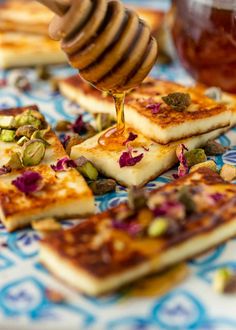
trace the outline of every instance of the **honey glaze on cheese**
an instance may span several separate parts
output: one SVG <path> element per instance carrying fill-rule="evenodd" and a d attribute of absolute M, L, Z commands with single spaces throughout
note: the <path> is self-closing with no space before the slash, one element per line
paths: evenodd
<path fill-rule="evenodd" d="M 125 141 L 124 130 L 125 132 L 124 109 L 124 92 L 140 84 L 147 75 L 156 61 L 157 55 L 157 44 L 155 39 L 151 35 L 150 29 L 145 22 L 140 19 L 136 13 L 129 9 L 125 8 L 121 2 L 116 0 L 109 1 L 105 0 L 83 0 L 77 1 L 73 0 L 71 5 L 64 9 L 64 14 L 55 16 L 50 25 L 50 34 L 53 39 L 57 40 L 61 40 L 61 47 L 67 55 L 72 66 L 79 70 L 81 76 L 97 88 L 104 91 L 109 91 L 113 96 L 117 113 L 117 127 L 110 130 L 99 139 L 99 144 L 104 147 L 114 150 L 117 145 L 121 145 Z"/>

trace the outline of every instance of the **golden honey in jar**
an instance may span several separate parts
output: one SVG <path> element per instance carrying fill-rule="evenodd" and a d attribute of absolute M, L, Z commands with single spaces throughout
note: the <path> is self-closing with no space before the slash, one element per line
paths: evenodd
<path fill-rule="evenodd" d="M 195 79 L 210 86 L 218 86 L 227 91 L 232 92 L 236 92 L 236 0 L 174 0 L 173 10 L 174 16 L 174 22 L 172 28 L 172 32 L 179 57 L 184 66 Z"/>

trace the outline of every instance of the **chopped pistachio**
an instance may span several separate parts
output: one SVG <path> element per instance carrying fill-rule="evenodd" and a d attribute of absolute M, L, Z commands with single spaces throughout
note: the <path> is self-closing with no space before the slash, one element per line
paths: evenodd
<path fill-rule="evenodd" d="M 138 188 L 134 186 L 135 187 L 130 188 L 128 192 L 128 204 L 131 209 L 136 210 L 140 209 L 146 206 L 147 204 L 147 198 L 145 190 L 141 188 Z"/>
<path fill-rule="evenodd" d="M 39 66 L 36 68 L 37 72 L 38 79 L 45 80 L 49 80 L 51 76 L 50 72 L 49 71 L 47 66 Z"/>
<path fill-rule="evenodd" d="M 102 179 L 94 181 L 89 185 L 91 189 L 95 195 L 102 195 L 104 194 L 115 190 L 116 184 L 115 180 L 111 179 Z"/>
<path fill-rule="evenodd" d="M 64 132 L 69 131 L 71 126 L 71 122 L 66 120 L 62 120 L 58 121 L 55 127 L 55 130 L 59 132 Z"/>
<path fill-rule="evenodd" d="M 184 186 L 179 190 L 178 194 L 178 198 L 181 203 L 185 206 L 185 209 L 187 213 L 191 213 L 195 211 L 196 209 L 196 205 L 193 199 L 192 195 L 188 186 Z"/>
<path fill-rule="evenodd" d="M 224 154 L 225 152 L 228 148 L 223 146 L 217 142 L 213 140 L 209 140 L 205 146 L 204 149 L 207 156 L 212 156 Z"/>
<path fill-rule="evenodd" d="M 45 145 L 46 146 L 50 146 L 50 142 L 49 144 L 44 138 L 44 134 L 45 135 L 43 131 L 45 130 L 37 130 L 32 134 L 31 139 L 31 140 L 38 139 L 42 141 Z"/>
<path fill-rule="evenodd" d="M 217 167 L 216 163 L 212 160 L 209 160 L 201 163 L 199 163 L 195 165 L 190 168 L 190 173 L 192 173 L 194 171 L 198 170 L 199 168 L 203 168 L 205 167 L 210 169 L 215 172 L 217 172 Z"/>
<path fill-rule="evenodd" d="M 14 120 L 15 122 L 14 116 L 9 116 L 1 115 L 0 118 L 0 128 L 4 128 L 9 129 L 14 127 Z"/>
<path fill-rule="evenodd" d="M 185 93 L 181 93 L 177 92 L 178 93 L 171 93 L 164 97 L 162 97 L 162 100 L 173 109 L 178 111 L 182 111 L 186 110 L 191 103 L 191 98 L 189 94 Z"/>
<path fill-rule="evenodd" d="M 226 287 L 230 280 L 232 276 L 233 275 L 231 270 L 227 268 L 222 268 L 218 270 L 217 271 L 214 275 L 213 282 L 213 287 L 215 291 L 221 293 L 225 292 Z"/>
<path fill-rule="evenodd" d="M 60 223 L 58 222 L 53 218 L 43 218 L 45 219 L 36 220 L 31 223 L 33 229 L 34 229 L 41 232 L 52 232 L 60 230 L 62 227 Z"/>
<path fill-rule="evenodd" d="M 159 237 L 167 233 L 169 225 L 167 219 L 163 217 L 156 217 L 149 226 L 148 229 L 148 235 L 151 237 Z"/>
<path fill-rule="evenodd" d="M 32 134 L 36 131 L 38 130 L 33 126 L 31 125 L 22 125 L 24 126 L 20 126 L 16 131 L 16 137 L 20 137 L 24 136 L 28 138 L 29 139 L 31 138 Z"/>
<path fill-rule="evenodd" d="M 70 155 L 71 151 L 71 149 L 72 147 L 81 143 L 84 141 L 84 138 L 78 135 L 75 135 L 71 136 L 66 145 L 66 148 L 65 149 L 68 155 Z"/>
<path fill-rule="evenodd" d="M 39 139 L 34 139 L 36 140 L 31 140 L 27 142 L 24 146 L 23 154 L 22 157 L 23 165 L 26 166 L 34 166 L 39 164 L 44 157 L 45 153 L 45 149 L 46 149 L 45 145 L 43 141 Z"/>
<path fill-rule="evenodd" d="M 236 167 L 232 165 L 226 164 L 224 164 L 221 169 L 220 174 L 221 177 L 226 181 L 231 181 L 236 179 Z"/>
<path fill-rule="evenodd" d="M 43 115 L 43 114 L 38 111 L 33 109 L 28 109 L 26 113 L 31 115 L 38 119 L 42 122 L 46 121 L 45 120 L 44 116 Z"/>
<path fill-rule="evenodd" d="M 23 136 L 17 141 L 17 145 L 22 146 L 27 142 L 30 140 L 26 137 L 24 136 Z"/>
<path fill-rule="evenodd" d="M 112 125 L 112 118 L 110 114 L 102 113 L 98 113 L 96 116 L 96 125 L 98 132 L 100 132 L 109 127 Z"/>
<path fill-rule="evenodd" d="M 0 135 L 0 140 L 4 142 L 13 142 L 15 138 L 15 131 L 6 129 L 2 129 Z"/>
<path fill-rule="evenodd" d="M 31 125 L 38 129 L 41 127 L 42 123 L 42 121 L 33 114 L 32 114 L 31 110 L 29 111 L 27 111 L 21 114 L 16 116 L 15 119 L 15 125 L 16 127 L 20 127 L 26 125 Z"/>
<path fill-rule="evenodd" d="M 77 170 L 84 176 L 90 179 L 91 180 L 96 180 L 98 176 L 98 172 L 96 168 L 94 166 L 89 160 L 82 156 L 76 160 L 77 168 Z"/>
<path fill-rule="evenodd" d="M 204 150 L 200 148 L 196 148 L 188 151 L 184 154 L 187 161 L 187 166 L 190 167 L 191 167 L 199 163 L 201 163 L 207 161 L 207 158 Z"/>
<path fill-rule="evenodd" d="M 18 152 L 13 152 L 11 155 L 10 159 L 6 165 L 7 166 L 8 166 L 12 169 L 19 169 L 23 168 L 23 166 L 20 153 Z"/>
<path fill-rule="evenodd" d="M 206 89 L 204 93 L 204 95 L 218 102 L 220 102 L 222 99 L 222 92 L 221 88 L 215 87 L 211 87 L 207 89 Z"/>

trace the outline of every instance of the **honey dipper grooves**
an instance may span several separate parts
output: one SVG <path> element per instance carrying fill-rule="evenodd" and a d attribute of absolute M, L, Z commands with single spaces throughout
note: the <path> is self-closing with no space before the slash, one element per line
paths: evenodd
<path fill-rule="evenodd" d="M 155 62 L 157 57 L 157 44 L 155 39 L 151 35 L 150 29 L 145 22 L 141 20 L 135 12 L 129 9 L 125 8 L 123 4 L 116 0 L 109 1 L 105 0 L 72 0 L 70 5 L 62 16 L 56 15 L 53 19 L 50 25 L 50 36 L 56 40 L 61 40 L 61 46 L 73 67 L 79 69 L 82 77 L 100 89 L 114 91 L 124 91 L 134 87 L 142 82 L 151 69 Z"/>

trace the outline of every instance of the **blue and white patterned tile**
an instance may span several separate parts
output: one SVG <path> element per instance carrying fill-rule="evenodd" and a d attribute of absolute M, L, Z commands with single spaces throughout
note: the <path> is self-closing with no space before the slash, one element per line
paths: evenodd
<path fill-rule="evenodd" d="M 156 297 L 151 297 L 132 299 L 122 291 L 107 297 L 99 298 L 90 298 L 78 294 L 71 289 L 65 287 L 51 276 L 38 261 L 38 235 L 28 229 L 8 234 L 4 227 L 0 224 L 0 329 L 5 330 L 10 321 L 12 325 L 7 328 L 13 330 L 16 325 L 22 325 L 21 329 L 25 330 L 32 329 L 38 324 L 38 329 L 47 330 L 56 328 L 61 329 L 122 330 L 231 330 L 236 329 L 235 298 L 216 295 L 211 288 L 212 275 L 215 269 L 222 266 L 236 267 L 235 251 L 236 247 L 236 239 L 190 261 L 189 266 L 191 275 L 175 290 L 160 298 Z M 35 71 L 28 68 L 25 72 L 32 82 L 32 91 L 22 94 L 13 88 L 2 86 L 2 80 L 8 80 L 14 70 L 0 71 L 0 108 L 14 107 L 36 103 L 52 125 L 60 118 L 73 119 L 77 113 L 83 113 L 85 120 L 91 121 L 91 116 L 76 105 L 66 100 L 58 94 L 51 93 L 47 83 L 39 84 L 36 80 Z M 155 67 L 152 74 L 161 78 L 170 79 L 187 84 L 192 84 L 193 81 L 180 66 L 177 61 L 170 66 L 163 66 Z M 224 163 L 236 165 L 236 128 L 232 130 L 218 139 L 224 146 L 231 146 L 232 150 L 226 151 L 224 155 L 215 158 L 219 167 Z M 115 193 L 110 193 L 96 199 L 99 210 L 104 210 L 109 207 L 116 205 L 127 198 L 127 190 L 119 186 Z M 65 293 L 66 302 L 57 305 L 48 300 L 44 290 L 49 285 Z M 146 185 L 150 190 L 171 180 L 175 170 L 172 170 Z M 166 11 L 171 1 L 159 0 L 139 1 L 141 5 L 160 7 Z M 68 67 L 62 66 L 57 66 L 50 69 L 55 75 L 64 77 L 76 72 Z M 65 227 L 73 225 L 73 220 L 63 224 Z M 125 2 L 133 3 L 138 1 L 127 1 Z"/>

